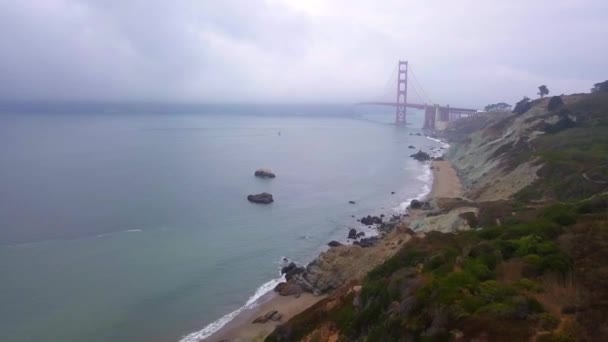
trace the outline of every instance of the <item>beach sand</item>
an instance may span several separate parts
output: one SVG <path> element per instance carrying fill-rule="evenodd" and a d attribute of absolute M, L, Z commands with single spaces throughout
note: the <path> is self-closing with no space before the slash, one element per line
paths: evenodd
<path fill-rule="evenodd" d="M 261 341 L 273 331 L 276 326 L 288 320 L 324 298 L 326 296 L 318 296 L 308 293 L 302 293 L 299 298 L 292 296 L 279 296 L 274 292 L 270 292 L 260 299 L 261 304 L 251 309 L 242 312 L 225 326 L 209 337 L 205 341 L 232 341 L 236 342 L 253 341 Z M 251 323 L 254 319 L 265 314 L 272 310 L 276 310 L 283 315 L 281 321 L 269 321 L 263 324 L 257 323 L 255 324 Z"/>
<path fill-rule="evenodd" d="M 449 161 L 432 161 L 433 173 L 433 181 L 432 190 L 429 197 L 434 198 L 440 197 L 447 198 L 462 197 L 463 189 L 459 178 L 456 171 L 452 166 Z"/>
<path fill-rule="evenodd" d="M 205 340 L 206 341 L 232 341 L 236 342 L 253 341 L 261 341 L 273 331 L 276 326 L 284 322 L 326 297 L 324 296 L 317 296 L 307 293 L 302 293 L 298 299 L 293 296 L 282 297 L 274 292 L 270 292 L 260 299 L 261 304 L 251 309 L 246 310 L 242 312 L 233 320 Z M 448 161 L 432 161 L 433 177 L 434 175 L 430 198 L 439 197 L 458 197 L 462 195 L 462 186 L 459 178 L 455 170 Z M 256 318 L 272 310 L 278 310 L 282 315 L 282 319 L 276 322 L 270 321 L 263 324 L 257 324 L 250 323 Z"/>

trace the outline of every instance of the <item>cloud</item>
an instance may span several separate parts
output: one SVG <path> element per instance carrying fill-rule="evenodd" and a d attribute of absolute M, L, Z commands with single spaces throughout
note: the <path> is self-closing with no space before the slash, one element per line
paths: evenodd
<path fill-rule="evenodd" d="M 534 96 L 537 85 L 547 84 L 553 94 L 587 91 L 593 83 L 608 78 L 608 3 L 602 0 L 482 1 L 418 1 L 306 0 L 145 1 L 43 0 L 0 1 L 0 99 L 9 100 L 243 102 L 344 102 L 376 100 L 378 96 L 392 96 L 391 73 L 399 59 L 407 59 L 421 84 L 434 102 L 459 106 L 482 106 L 488 102 L 515 101 L 525 95 Z"/>

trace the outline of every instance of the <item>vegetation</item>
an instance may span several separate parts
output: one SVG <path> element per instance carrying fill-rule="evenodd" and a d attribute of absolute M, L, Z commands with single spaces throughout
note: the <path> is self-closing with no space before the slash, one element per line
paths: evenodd
<path fill-rule="evenodd" d="M 520 200 L 526 201 L 532 199 L 553 199 L 563 201 L 584 199 L 594 195 L 608 191 L 608 93 L 599 93 L 589 95 L 572 104 L 564 105 L 554 113 L 560 118 L 553 124 L 545 124 L 542 128 L 547 134 L 539 136 L 531 142 L 533 151 L 528 151 L 531 157 L 535 157 L 545 165 L 538 171 L 539 178 L 530 186 L 522 190 L 516 197 Z"/>
<path fill-rule="evenodd" d="M 526 112 L 532 107 L 532 104 L 529 97 L 524 96 L 524 98 L 518 102 L 516 104 L 513 110 L 513 112 L 518 114 L 522 114 Z"/>
<path fill-rule="evenodd" d="M 553 96 L 549 101 L 547 108 L 549 111 L 553 111 L 563 105 L 563 102 L 560 96 Z"/>
<path fill-rule="evenodd" d="M 546 95 L 550 94 L 549 93 L 549 90 L 546 85 L 542 85 L 538 87 L 539 90 L 538 95 L 542 98 Z"/>
<path fill-rule="evenodd" d="M 521 191 L 511 200 L 471 203 L 461 199 L 443 201 L 442 210 L 449 210 L 466 205 L 474 205 L 479 211 L 477 215 L 460 216 L 475 229 L 451 234 L 430 231 L 424 238 L 414 237 L 391 258 L 368 274 L 358 294 L 349 286 L 335 297 L 326 299 L 296 317 L 269 336 L 270 341 L 298 340 L 324 329 L 340 341 L 429 341 L 442 340 L 535 341 L 608 341 L 608 213 L 608 93 L 598 90 L 592 94 L 563 99 L 557 95 L 549 100 L 546 113 L 538 114 L 551 119 L 533 129 L 545 131 L 534 139 L 511 144 L 496 151 L 496 155 L 507 154 L 512 162 L 535 159 L 543 164 L 534 183 Z M 515 106 L 514 113 L 523 114 L 539 102 L 525 98 Z M 518 116 L 510 115 L 486 128 L 493 131 L 510 124 Z M 308 340 L 326 340 L 318 336 Z M 472 123 L 464 128 L 475 130 Z"/>
<path fill-rule="evenodd" d="M 608 80 L 606 81 L 594 84 L 594 87 L 590 89 L 592 93 L 603 92 L 608 92 Z"/>
<path fill-rule="evenodd" d="M 510 111 L 512 108 L 512 106 L 504 102 L 498 102 L 500 103 L 493 104 L 489 104 L 484 107 L 484 110 L 487 112 L 500 111 Z"/>

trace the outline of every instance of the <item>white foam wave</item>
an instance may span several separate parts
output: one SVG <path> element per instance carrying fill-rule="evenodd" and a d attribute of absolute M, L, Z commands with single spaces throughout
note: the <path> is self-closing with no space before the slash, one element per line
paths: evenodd
<path fill-rule="evenodd" d="M 449 144 L 439 139 L 428 136 L 426 136 L 426 138 L 441 144 L 442 147 L 445 148 L 449 148 L 450 146 Z"/>
<path fill-rule="evenodd" d="M 284 281 L 284 277 L 271 280 L 260 286 L 252 296 L 248 300 L 245 305 L 209 324 L 200 330 L 189 334 L 181 339 L 180 342 L 199 342 L 209 337 L 220 329 L 236 317 L 240 313 L 244 310 L 252 308 L 258 304 L 257 302 L 262 296 L 271 291 L 281 282 Z"/>
<path fill-rule="evenodd" d="M 419 193 L 414 197 L 406 199 L 406 201 L 400 203 L 398 207 L 394 209 L 396 211 L 400 213 L 405 213 L 412 200 L 416 199 L 417 200 L 421 200 L 428 196 L 431 191 L 431 187 L 433 180 L 433 174 L 430 168 L 430 165 L 426 164 L 424 167 L 424 172 L 416 178 L 424 183 L 420 189 Z"/>

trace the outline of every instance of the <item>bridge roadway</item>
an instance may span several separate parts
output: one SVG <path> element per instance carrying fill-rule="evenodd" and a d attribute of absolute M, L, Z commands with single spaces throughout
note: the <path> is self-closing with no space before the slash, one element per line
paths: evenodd
<path fill-rule="evenodd" d="M 374 105 L 391 106 L 396 107 L 398 103 L 392 102 L 373 101 L 369 102 L 363 102 L 355 103 L 354 106 L 365 105 Z M 440 109 L 449 109 L 451 113 L 458 112 L 465 112 L 476 113 L 477 111 L 476 109 L 472 109 L 440 106 Z M 434 107 L 433 105 L 429 105 L 412 103 L 406 103 L 406 107 L 410 108 L 414 108 L 423 110 L 427 107 Z"/>

